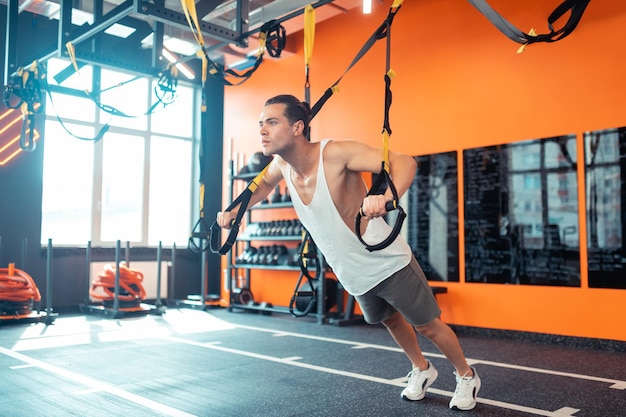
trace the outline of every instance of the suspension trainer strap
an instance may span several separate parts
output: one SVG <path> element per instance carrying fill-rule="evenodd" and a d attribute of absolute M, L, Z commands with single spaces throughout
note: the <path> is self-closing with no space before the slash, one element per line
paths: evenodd
<path fill-rule="evenodd" d="M 224 211 L 227 213 L 239 205 L 239 207 L 236 218 L 232 221 L 229 235 L 224 244 L 219 248 L 219 243 L 221 240 L 221 228 L 216 221 L 212 224 L 210 232 L 210 248 L 213 253 L 223 255 L 229 252 L 235 242 L 243 216 L 247 209 L 252 196 L 257 189 L 271 163 L 271 162 L 251 181 L 250 181 L 246 188 Z"/>
<path fill-rule="evenodd" d="M 234 244 L 243 214 L 247 210 L 249 201 L 269 166 L 269 164 L 248 185 L 248 187 L 223 211 L 229 211 L 240 204 L 237 217 L 233 222 L 229 237 L 223 246 L 218 249 L 220 239 L 220 228 L 216 221 L 212 224 L 210 235 L 210 245 L 212 253 L 226 254 Z M 387 37 L 394 18 L 404 0 L 394 0 L 386 19 L 365 43 L 344 72 L 338 79 L 315 104 L 311 110 L 311 119 L 313 119 L 322 107 L 334 93 L 338 91 L 338 85 L 347 72 L 365 55 L 376 41 Z M 394 201 L 388 206 L 390 211 L 397 208 L 397 193 L 391 181 L 388 170 L 388 151 L 386 149 L 383 164 L 383 172 L 388 183 L 394 195 Z M 390 131 L 388 120 L 388 108 L 391 103 L 391 94 L 389 86 L 391 76 L 386 84 L 385 113 L 385 124 L 387 139 Z M 376 248 L 371 250 L 381 249 L 387 246 L 394 240 L 398 233 L 392 235 L 382 243 L 372 246 Z M 387 53 L 387 66 L 389 66 L 389 40 L 388 38 Z M 388 70 L 388 74 L 393 74 L 392 70 Z M 388 150 L 388 139 L 386 146 Z M 390 239 L 390 243 L 385 243 Z"/>
<path fill-rule="evenodd" d="M 396 14 L 399 10 L 402 4 L 403 0 L 395 0 L 391 7 L 387 17 L 385 20 L 368 39 L 358 52 L 342 75 L 327 89 L 323 95 L 313 106 L 311 110 L 312 118 L 314 117 L 333 94 L 339 91 L 338 85 L 346 74 L 371 48 L 375 43 L 377 41 L 386 37 L 392 22 Z"/>
<path fill-rule="evenodd" d="M 200 49 L 195 53 L 202 61 L 202 86 L 204 87 L 206 80 L 207 74 L 214 76 L 220 76 L 223 83 L 229 86 L 237 86 L 248 80 L 251 76 L 258 68 L 262 62 L 265 49 L 271 57 L 279 57 L 286 44 L 286 32 L 284 27 L 276 20 L 272 20 L 264 24 L 261 28 L 259 35 L 259 47 L 256 54 L 254 65 L 247 71 L 240 73 L 232 69 L 227 68 L 225 69 L 211 60 L 208 54 L 202 34 L 200 21 L 197 14 L 195 0 L 181 0 L 181 4 L 188 24 Z M 233 81 L 227 80 L 229 76 Z"/>
<path fill-rule="evenodd" d="M 289 310 L 293 317 L 303 317 L 307 315 L 314 309 L 317 304 L 317 287 L 314 282 L 318 282 L 322 274 L 320 261 L 318 257 L 316 246 L 307 229 L 303 229 L 301 241 L 298 250 L 300 254 L 299 261 L 299 265 L 301 271 L 289 304 Z M 305 278 L 310 289 L 305 291 L 305 285 L 301 283 Z M 315 274 L 311 275 L 309 268 L 315 266 Z M 297 309 L 301 313 L 296 313 Z"/>
<path fill-rule="evenodd" d="M 355 230 L 357 237 L 369 252 L 385 248 L 395 241 L 401 230 L 406 215 L 399 203 L 399 197 L 390 175 L 389 152 L 389 141 L 391 133 L 391 129 L 389 117 L 389 111 L 392 103 L 391 80 L 395 77 L 395 73 L 391 68 L 390 64 L 391 60 L 391 21 L 388 19 L 386 30 L 387 45 L 386 46 L 386 58 L 385 89 L 384 116 L 382 133 L 383 139 L 383 159 L 380 173 L 375 180 L 367 195 L 383 194 L 388 187 L 392 191 L 393 200 L 386 204 L 386 211 L 398 210 L 399 212 L 394 226 L 389 236 L 379 243 L 375 244 L 370 244 L 364 241 L 361 234 L 361 220 L 363 216 L 362 207 L 359 211 L 356 217 Z"/>
<path fill-rule="evenodd" d="M 590 0 L 565 0 L 550 14 L 547 20 L 550 33 L 544 34 L 537 34 L 533 28 L 527 33 L 520 30 L 509 22 L 490 6 L 486 0 L 467 0 L 473 5 L 498 29 L 510 39 L 523 45 L 518 49 L 518 53 L 523 52 L 526 45 L 539 42 L 554 42 L 564 38 L 573 32 L 579 23 L 586 8 Z M 563 16 L 570 11 L 569 17 L 561 29 L 555 30 L 554 25 Z"/>
<path fill-rule="evenodd" d="M 299 266 L 303 275 L 312 280 L 315 280 L 319 278 L 321 274 L 321 266 L 319 260 L 316 246 L 308 230 L 304 229 L 302 233 L 302 237 L 300 245 L 298 249 L 299 257 Z M 312 265 L 315 269 L 315 274 L 311 276 L 309 269 Z"/>
<path fill-rule="evenodd" d="M 22 122 L 19 140 L 19 144 L 22 151 L 30 152 L 35 150 L 35 140 L 39 137 L 35 135 L 35 114 L 40 113 L 43 109 L 43 97 L 40 82 L 45 81 L 46 74 L 37 61 L 33 61 L 27 68 L 18 68 L 15 74 L 9 77 L 8 83 L 5 87 L 3 95 L 3 101 L 6 107 L 13 110 L 20 108 L 22 116 Z"/>
<path fill-rule="evenodd" d="M 311 60 L 314 42 L 315 30 L 315 10 L 310 4 L 305 7 L 304 16 L 304 49 L 305 71 L 305 101 L 310 104 L 310 82 L 309 78 L 310 74 L 310 60 Z"/>

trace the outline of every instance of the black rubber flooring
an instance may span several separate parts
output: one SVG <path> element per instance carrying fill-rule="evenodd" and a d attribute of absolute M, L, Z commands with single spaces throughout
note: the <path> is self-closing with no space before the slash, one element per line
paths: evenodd
<path fill-rule="evenodd" d="M 455 385 L 451 366 L 428 341 L 420 337 L 423 350 L 439 371 L 439 377 L 423 401 L 411 402 L 400 400 L 404 377 L 410 369 L 409 363 L 383 327 L 365 325 L 343 326 L 321 325 L 307 318 L 296 319 L 284 314 L 264 315 L 218 309 L 203 311 L 188 309 L 167 309 L 164 314 L 113 319 L 90 315 L 59 316 L 51 326 L 40 323 L 18 323 L 0 326 L 0 415 L 4 417 L 73 416 L 93 417 L 194 416 L 242 417 L 255 416 L 363 416 L 384 417 L 407 416 L 596 416 L 601 417 L 626 416 L 626 355 L 625 351 L 583 348 L 475 335 L 461 335 L 460 340 L 468 358 L 483 379 L 477 407 L 471 411 L 449 410 L 448 403 Z"/>

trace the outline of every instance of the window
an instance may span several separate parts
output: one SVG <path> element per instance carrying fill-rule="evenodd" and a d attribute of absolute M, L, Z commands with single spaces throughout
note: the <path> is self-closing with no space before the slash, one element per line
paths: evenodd
<path fill-rule="evenodd" d="M 107 133 L 102 140 L 102 177 L 100 199 L 101 226 L 100 235 L 102 241 L 115 241 L 119 239 L 125 241 L 142 242 L 143 192 L 145 159 L 144 154 L 144 137 L 113 133 Z"/>
<path fill-rule="evenodd" d="M 76 139 L 67 133 L 58 123 L 46 123 L 45 134 L 44 166 L 42 204 L 43 217 L 42 228 L 42 243 L 47 242 L 47 238 L 53 238 L 56 244 L 66 245 L 80 242 L 85 243 L 89 240 L 92 220 L 92 192 L 94 165 L 94 147 L 92 143 Z M 66 126 L 77 134 L 92 138 L 95 129 L 90 126 L 71 124 Z"/>
<path fill-rule="evenodd" d="M 193 223 L 194 210 L 192 197 L 198 183 L 192 179 L 196 162 L 193 140 L 198 124 L 191 109 L 197 108 L 197 87 L 178 85 L 175 99 L 160 105 L 157 98 L 161 96 L 157 82 L 118 71 L 104 69 L 98 72 L 90 66 L 83 66 L 78 74 L 74 72 L 55 88 L 54 76 L 68 71 L 69 62 L 53 58 L 48 63 L 48 76 L 52 91 L 52 99 L 47 98 L 44 157 L 42 225 L 41 244 L 52 238 L 56 245 L 83 246 L 90 241 L 95 245 L 105 246 L 119 240 L 142 246 L 156 246 L 160 242 L 167 246 L 171 244 L 186 245 Z M 100 99 L 103 106 L 98 106 L 84 94 L 86 86 L 100 72 L 102 88 Z M 93 140 L 105 124 L 109 128 L 100 140 Z M 104 109 L 113 109 L 114 115 Z"/>

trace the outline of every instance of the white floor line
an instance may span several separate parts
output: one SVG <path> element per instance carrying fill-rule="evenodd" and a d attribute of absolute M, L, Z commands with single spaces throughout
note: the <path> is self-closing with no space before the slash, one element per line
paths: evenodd
<path fill-rule="evenodd" d="M 67 370 L 14 351 L 0 347 L 0 353 L 25 363 L 82 385 L 87 386 L 89 390 L 96 391 L 103 391 L 125 400 L 147 408 L 153 410 L 163 416 L 182 417 L 196 417 L 196 416 L 177 409 L 120 389 L 110 384 L 76 373 Z M 85 393 L 84 389 L 81 393 Z"/>
<path fill-rule="evenodd" d="M 294 361 L 293 358 L 280 358 L 262 354 L 236 349 L 226 347 L 213 343 L 206 343 L 193 341 L 178 337 L 171 336 L 164 338 L 177 343 L 185 344 L 218 351 L 233 354 L 279 363 L 285 365 L 298 367 L 326 373 L 388 385 L 401 387 L 405 385 L 402 378 L 388 379 L 325 367 Z M 501 408 L 543 416 L 552 417 L 556 417 L 573 416 L 573 414 L 565 414 L 561 412 L 556 412 L 493 400 L 478 397 L 477 402 Z M 427 392 L 452 398 L 453 392 L 437 389 L 430 387 Z M 579 410 L 567 407 L 564 407 L 559 410 L 571 410 L 575 412 Z"/>
<path fill-rule="evenodd" d="M 523 366 L 482 360 L 472 360 L 472 364 L 480 363 L 485 365 L 494 366 L 525 371 L 553 375 L 599 382 L 611 384 L 609 388 L 625 390 L 626 388 L 626 381 L 622 381 L 618 380 L 581 374 L 571 373 L 544 369 L 540 368 Z"/>
<path fill-rule="evenodd" d="M 506 368 L 551 375 L 568 377 L 573 378 L 610 384 L 609 388 L 626 390 L 626 380 L 619 380 L 588 375 L 563 372 L 534 367 L 523 366 L 499 362 L 477 359 L 467 358 L 468 364 L 473 365 L 478 363 L 490 366 Z M 356 349 L 364 349 L 368 348 L 380 350 L 399 352 L 403 351 L 398 347 L 393 347 L 382 345 L 372 344 L 332 338 L 315 336 L 297 333 L 280 331 L 264 328 L 235 324 L 235 327 L 250 330 L 274 334 L 276 336 L 284 337 L 288 336 L 315 340 L 338 344 L 349 345 Z M 446 358 L 442 353 L 436 353 L 423 352 L 424 356 Z"/>

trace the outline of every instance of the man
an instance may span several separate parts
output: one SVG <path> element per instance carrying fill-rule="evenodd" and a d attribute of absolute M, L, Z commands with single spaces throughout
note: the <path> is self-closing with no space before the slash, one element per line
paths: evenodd
<path fill-rule="evenodd" d="M 308 142 L 307 137 L 310 118 L 310 108 L 291 95 L 280 95 L 268 100 L 265 104 L 259 123 L 262 147 L 264 155 L 275 155 L 272 162 L 250 201 L 250 207 L 264 199 L 284 179 L 289 190 L 296 213 L 346 290 L 356 298 L 367 323 L 382 323 L 411 361 L 413 368 L 409 374 L 407 387 L 401 393 L 402 398 L 414 401 L 423 399 L 427 389 L 438 376 L 437 370 L 422 354 L 414 330 L 431 340 L 454 365 L 457 386 L 449 407 L 464 410 L 473 410 L 481 383 L 475 369 L 468 365 L 454 331 L 439 319 L 440 310 L 424 275 L 405 240 L 399 237 L 388 247 L 379 251 L 369 252 L 357 238 L 355 232 L 355 219 L 362 206 L 361 234 L 365 242 L 378 243 L 389 235 L 391 228 L 382 218 L 386 213 L 385 204 L 393 199 L 389 190 L 385 194 L 368 196 L 361 172 L 379 173 L 381 165 L 382 150 L 354 141 L 336 141 Z M 390 175 L 400 196 L 408 189 L 415 175 L 416 163 L 412 157 L 393 152 L 389 152 Z M 236 210 L 217 213 L 217 223 L 224 228 L 229 228 L 236 215 Z"/>

